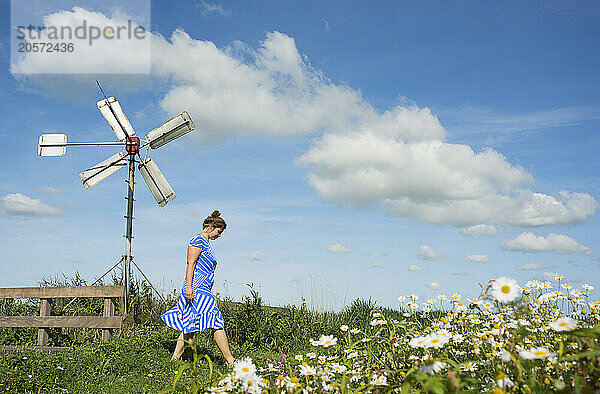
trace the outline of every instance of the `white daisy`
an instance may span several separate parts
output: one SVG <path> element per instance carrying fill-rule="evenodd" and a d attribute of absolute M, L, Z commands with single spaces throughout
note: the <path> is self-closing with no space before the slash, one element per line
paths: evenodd
<path fill-rule="evenodd" d="M 504 277 L 500 277 L 493 282 L 492 287 L 492 294 L 495 299 L 502 303 L 506 303 L 511 302 L 517 299 L 521 293 L 521 289 L 515 279 Z"/>
<path fill-rule="evenodd" d="M 252 361 L 252 359 L 244 357 L 244 358 L 240 359 L 235 363 L 234 368 L 235 376 L 239 378 L 249 376 L 255 374 L 256 368 Z"/>
<path fill-rule="evenodd" d="M 419 369 L 419 371 L 425 373 L 429 375 L 433 375 L 438 372 L 442 370 L 446 365 L 445 363 L 437 361 L 432 360 L 434 359 L 428 358 L 425 362 Z"/>
<path fill-rule="evenodd" d="M 577 322 L 577 321 L 571 318 L 567 317 L 562 317 L 564 318 L 560 318 L 555 321 L 549 323 L 550 328 L 551 328 L 556 331 L 570 331 L 576 328 Z"/>
<path fill-rule="evenodd" d="M 380 374 L 375 373 L 371 378 L 371 380 L 370 384 L 377 385 L 382 385 L 387 386 L 388 384 L 386 375 L 382 373 Z"/>
<path fill-rule="evenodd" d="M 514 383 L 504 372 L 500 371 L 497 375 L 496 378 L 496 382 L 498 386 L 500 389 L 504 389 L 514 387 Z"/>
<path fill-rule="evenodd" d="M 410 346 L 414 348 L 421 347 L 421 348 L 426 346 L 428 341 L 428 338 L 424 336 L 420 337 L 416 337 L 411 339 L 409 343 Z"/>
<path fill-rule="evenodd" d="M 526 359 L 544 359 L 550 357 L 554 357 L 555 353 L 550 352 L 546 347 L 538 347 L 536 348 L 532 348 L 528 350 L 521 350 L 519 353 L 520 357 Z"/>
<path fill-rule="evenodd" d="M 308 365 L 304 365 L 304 364 L 299 366 L 299 371 L 301 375 L 306 376 L 311 376 L 316 374 L 316 368 Z"/>
<path fill-rule="evenodd" d="M 434 334 L 426 337 L 426 339 L 424 347 L 427 348 L 440 348 L 442 347 L 448 342 L 449 338 L 444 336 Z"/>
<path fill-rule="evenodd" d="M 333 336 L 334 335 L 325 336 L 327 335 L 322 335 L 319 340 L 319 345 L 322 345 L 323 347 L 327 347 L 336 345 L 338 340 L 338 339 Z"/>

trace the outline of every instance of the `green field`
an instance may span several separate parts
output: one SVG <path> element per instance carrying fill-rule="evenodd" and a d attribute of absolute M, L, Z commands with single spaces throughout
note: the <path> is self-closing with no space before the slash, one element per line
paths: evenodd
<path fill-rule="evenodd" d="M 272 308 L 263 306 L 259 294 L 252 290 L 240 303 L 217 299 L 224 317 L 231 349 L 236 358 L 247 358 L 233 371 L 229 370 L 209 334 L 201 333 L 195 336 L 195 349 L 187 347 L 181 362 L 169 363 L 178 333 L 162 324 L 159 315 L 177 302 L 173 294 L 165 303 L 153 298 L 147 284 L 135 283 L 130 311 L 123 329 L 109 342 L 100 342 L 100 329 L 50 329 L 49 346 L 69 346 L 71 350 L 47 354 L 24 349 L 0 357 L 0 392 L 138 393 L 167 391 L 260 392 L 438 392 L 593 392 L 600 389 L 599 303 L 589 300 L 587 292 L 571 291 L 563 298 L 558 292 L 531 281 L 517 300 L 502 303 L 486 292 L 475 300 L 461 300 L 457 294 L 445 301 L 429 300 L 417 308 L 416 300 L 403 300 L 398 309 L 379 308 L 370 300 L 357 300 L 338 313 L 309 311 L 306 307 Z M 62 312 L 62 307 L 70 300 L 56 300 L 52 307 L 54 315 L 101 315 L 103 305 L 101 299 L 78 299 Z M 37 329 L 0 328 L 1 345 L 36 345 Z M 39 300 L 1 300 L 0 315 L 38 315 Z M 48 286 L 83 285 L 83 281 L 77 278 L 44 280 L 39 284 Z M 560 324 L 565 310 L 572 319 Z"/>

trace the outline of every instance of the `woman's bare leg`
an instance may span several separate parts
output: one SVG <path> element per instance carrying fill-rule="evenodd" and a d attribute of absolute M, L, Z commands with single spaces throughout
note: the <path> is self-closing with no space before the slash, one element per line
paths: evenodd
<path fill-rule="evenodd" d="M 225 331 L 224 329 L 218 329 L 213 331 L 213 335 L 214 339 L 227 362 L 230 366 L 233 363 L 234 359 L 230 351 Z"/>
<path fill-rule="evenodd" d="M 178 337 L 178 341 L 175 348 L 174 352 L 170 361 L 177 360 L 180 358 L 184 351 L 185 343 L 184 341 L 194 340 L 192 338 L 194 333 L 185 333 L 181 332 L 180 336 Z"/>

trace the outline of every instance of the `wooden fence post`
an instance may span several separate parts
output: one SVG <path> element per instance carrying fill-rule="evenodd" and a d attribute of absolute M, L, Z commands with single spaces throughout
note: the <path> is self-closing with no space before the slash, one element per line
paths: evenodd
<path fill-rule="evenodd" d="M 114 316 L 115 312 L 115 303 L 113 298 L 104 298 L 104 303 L 103 316 L 106 317 L 110 317 Z M 113 329 L 102 329 L 102 340 L 105 341 L 109 341 L 111 338 Z"/>
<path fill-rule="evenodd" d="M 40 316 L 51 316 L 51 307 L 49 301 L 49 299 L 45 298 L 40 298 Z M 39 328 L 38 331 L 38 343 L 37 341 L 38 346 L 46 346 L 48 341 L 48 328 Z"/>

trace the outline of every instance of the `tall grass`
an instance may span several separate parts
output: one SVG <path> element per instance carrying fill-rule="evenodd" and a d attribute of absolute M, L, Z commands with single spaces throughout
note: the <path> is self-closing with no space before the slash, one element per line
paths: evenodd
<path fill-rule="evenodd" d="M 26 350 L 4 355 L 0 358 L 0 391 L 13 392 L 54 392 L 64 390 L 71 392 L 156 392 L 172 383 L 174 367 L 168 363 L 179 333 L 167 327 L 159 316 L 177 303 L 179 294 L 168 294 L 165 302 L 155 296 L 147 282 L 135 279 L 132 284 L 129 311 L 121 330 L 115 330 L 113 339 L 107 343 L 101 342 L 101 329 L 56 328 L 49 331 L 49 346 L 73 346 L 73 350 L 50 355 Z M 356 300 L 339 312 L 309 310 L 305 302 L 300 305 L 274 309 L 264 305 L 259 293 L 252 288 L 240 302 L 217 298 L 217 303 L 224 317 L 229 343 L 235 357 L 250 356 L 259 362 L 284 357 L 292 358 L 295 354 L 312 350 L 309 340 L 317 338 L 324 333 L 335 333 L 343 323 L 367 332 L 371 329 L 368 323 L 371 310 L 379 308 L 373 300 Z M 103 299 L 79 298 L 66 307 L 72 299 L 55 299 L 51 301 L 52 315 L 102 315 Z M 35 345 L 37 340 L 37 328 L 0 328 L 0 345 Z M 208 330 L 195 336 L 199 356 L 207 355 L 214 363 L 216 373 L 225 373 L 226 365 Z M 0 300 L 0 315 L 35 316 L 39 314 L 39 299 L 10 300 Z M 44 278 L 39 282 L 39 286 L 80 286 L 88 284 L 76 273 L 72 278 L 62 275 Z M 194 356 L 188 348 L 182 359 L 189 360 Z M 112 276 L 110 284 L 120 285 L 119 277 Z M 123 306 L 117 301 L 117 314 Z M 403 311 L 392 311 L 399 316 Z M 199 379 L 208 379 L 203 374 Z"/>

